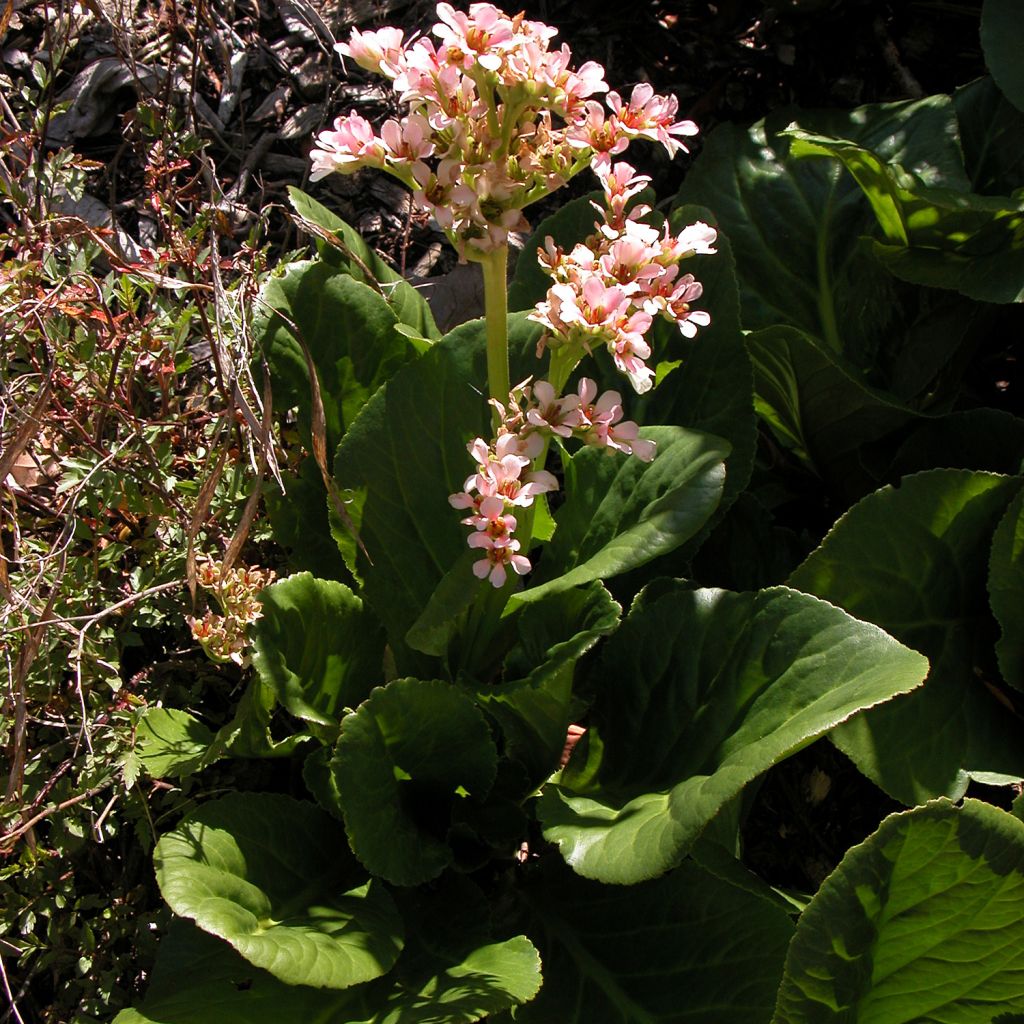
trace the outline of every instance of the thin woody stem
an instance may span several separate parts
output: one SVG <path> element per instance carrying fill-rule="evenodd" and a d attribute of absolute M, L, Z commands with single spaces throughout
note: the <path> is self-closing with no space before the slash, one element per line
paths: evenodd
<path fill-rule="evenodd" d="M 484 283 L 488 383 L 489 397 L 499 403 L 504 408 L 509 401 L 510 381 L 507 323 L 507 270 L 508 246 L 504 245 L 484 255 L 481 261 Z M 495 410 L 495 428 L 500 422 L 500 414 Z"/>

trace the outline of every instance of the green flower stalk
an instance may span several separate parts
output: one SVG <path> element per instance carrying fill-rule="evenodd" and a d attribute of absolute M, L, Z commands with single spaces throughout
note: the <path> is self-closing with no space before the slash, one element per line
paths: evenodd
<path fill-rule="evenodd" d="M 650 389 L 655 375 L 646 363 L 652 352 L 644 336 L 657 315 L 669 317 L 689 337 L 710 319 L 690 306 L 702 291 L 691 275 L 679 275 L 678 263 L 696 252 L 713 252 L 714 230 L 699 223 L 677 235 L 658 231 L 641 221 L 651 208 L 635 201 L 649 180 L 616 158 L 638 137 L 661 143 L 672 156 L 685 149 L 682 139 L 698 132 L 692 121 L 676 120 L 678 101 L 641 83 L 627 100 L 607 87 L 602 66 L 590 61 L 573 70 L 569 46 L 551 46 L 556 29 L 483 3 L 472 4 L 466 14 L 440 2 L 432 35 L 408 42 L 396 27 L 352 35 L 338 50 L 364 68 L 386 76 L 409 111 L 404 118 L 386 120 L 379 132 L 353 112 L 316 138 L 311 179 L 371 166 L 392 174 L 412 189 L 414 203 L 431 213 L 463 259 L 481 263 L 484 285 L 489 400 L 493 410 L 493 440 L 473 439 L 468 446 L 478 468 L 449 503 L 468 513 L 469 545 L 482 554 L 473 571 L 497 587 L 532 568 L 528 558 L 535 498 L 558 486 L 543 466 L 551 439 L 573 438 L 649 460 L 654 457 L 654 443 L 639 437 L 637 424 L 625 420 L 618 391 L 598 395 L 596 383 L 583 377 L 574 393 L 561 394 L 579 360 L 602 344 L 638 393 Z M 530 316 L 546 328 L 539 353 L 551 349 L 550 378 L 512 387 L 509 370 L 507 276 L 509 234 L 529 228 L 522 210 L 562 186 L 588 166 L 596 172 L 606 196 L 594 237 L 566 254 L 549 239 L 539 258 L 554 280 L 547 297 Z M 607 92 L 604 105 L 593 97 Z"/>

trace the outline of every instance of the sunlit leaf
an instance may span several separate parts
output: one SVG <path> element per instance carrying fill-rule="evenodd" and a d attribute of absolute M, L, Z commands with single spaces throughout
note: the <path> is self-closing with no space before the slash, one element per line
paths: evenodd
<path fill-rule="evenodd" d="M 966 800 L 961 808 L 940 800 L 888 818 L 866 842 L 850 850 L 803 913 L 788 954 L 773 1024 L 909 1024 L 920 1021 L 942 1021 L 951 1024 L 991 1024 L 1024 1009 L 1024 824 L 1002 811 L 976 800 Z"/>
<path fill-rule="evenodd" d="M 154 854 L 157 878 L 163 896 L 175 914 L 192 919 L 200 928 L 228 941 L 245 959 L 288 984 L 340 989 L 381 976 L 391 968 L 403 945 L 402 922 L 389 895 L 379 881 L 369 879 L 349 852 L 341 824 L 313 805 L 274 794 L 234 793 L 203 805 L 158 842 Z"/>

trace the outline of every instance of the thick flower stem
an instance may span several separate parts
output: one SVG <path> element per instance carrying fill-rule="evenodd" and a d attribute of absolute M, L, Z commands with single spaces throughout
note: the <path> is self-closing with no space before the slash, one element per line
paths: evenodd
<path fill-rule="evenodd" d="M 508 246 L 504 245 L 486 254 L 481 261 L 484 283 L 487 353 L 487 365 L 489 397 L 505 407 L 509 401 L 510 381 L 507 323 L 507 270 Z M 495 411 L 495 427 L 500 421 L 500 415 Z"/>

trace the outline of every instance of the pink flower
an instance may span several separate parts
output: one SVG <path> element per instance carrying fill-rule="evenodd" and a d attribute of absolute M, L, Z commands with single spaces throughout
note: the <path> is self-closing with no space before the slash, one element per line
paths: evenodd
<path fill-rule="evenodd" d="M 390 163 L 412 163 L 433 156 L 434 146 L 430 138 L 430 127 L 423 115 L 411 114 L 400 122 L 390 118 L 381 127 L 381 142 Z"/>
<path fill-rule="evenodd" d="M 382 140 L 376 137 L 370 123 L 356 113 L 336 119 L 333 130 L 326 130 L 318 136 L 311 154 L 313 169 L 310 177 L 314 182 L 334 171 L 350 173 L 362 166 L 383 166 L 385 150 Z"/>
<path fill-rule="evenodd" d="M 573 428 L 579 425 L 581 418 L 578 411 L 579 397 L 574 395 L 557 398 L 553 387 L 549 382 L 541 380 L 534 383 L 531 390 L 531 398 L 535 404 L 527 410 L 526 419 L 529 424 L 539 430 L 545 430 L 565 438 L 572 436 Z"/>
<path fill-rule="evenodd" d="M 499 588 L 505 585 L 507 578 L 506 566 L 510 566 L 517 575 L 523 575 L 530 570 L 531 564 L 526 557 L 518 554 L 519 542 L 513 539 L 508 545 L 485 547 L 485 557 L 473 564 L 473 572 L 480 579 L 488 578 L 493 587 Z"/>
<path fill-rule="evenodd" d="M 678 99 L 674 96 L 658 96 L 648 83 L 639 83 L 632 91 L 628 106 L 617 92 L 609 92 L 607 102 L 622 130 L 631 137 L 643 137 L 660 142 L 673 157 L 680 151 L 688 151 L 684 145 L 678 141 L 678 136 L 687 137 L 698 133 L 697 125 L 690 121 L 673 121 L 678 108 Z"/>
<path fill-rule="evenodd" d="M 676 236 L 671 236 L 667 230 L 663 241 L 661 262 L 678 262 L 695 254 L 712 255 L 717 252 L 713 247 L 717 239 L 717 230 L 704 223 L 699 221 L 686 227 Z"/>
<path fill-rule="evenodd" d="M 404 54 L 402 29 L 386 27 L 379 30 L 362 33 L 354 28 L 347 43 L 337 43 L 335 48 L 339 54 L 352 58 L 362 68 L 394 78 L 400 71 Z"/>
<path fill-rule="evenodd" d="M 585 443 L 598 446 L 605 446 L 633 455 L 645 462 L 651 461 L 655 453 L 655 442 L 639 438 L 637 424 L 632 421 L 622 421 L 623 411 L 619 392 L 606 391 L 595 401 L 597 390 L 596 382 L 588 378 L 581 378 L 578 384 L 581 422 L 580 433 Z"/>
<path fill-rule="evenodd" d="M 436 10 L 441 22 L 433 27 L 433 33 L 446 47 L 448 61 L 469 70 L 475 62 L 488 71 L 497 71 L 503 64 L 503 51 L 508 49 L 514 35 L 512 21 L 494 6 L 486 3 L 470 4 L 469 14 L 457 11 L 447 2 L 438 3 Z"/>
<path fill-rule="evenodd" d="M 586 100 L 578 114 L 579 118 L 566 129 L 565 136 L 567 142 L 572 148 L 592 150 L 594 156 L 591 162 L 595 169 L 600 156 L 609 157 L 623 152 L 629 146 L 629 139 L 614 119 L 607 118 L 603 107 L 596 101 Z"/>

